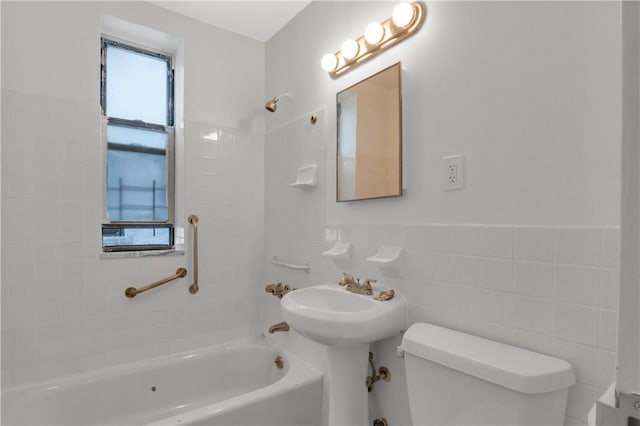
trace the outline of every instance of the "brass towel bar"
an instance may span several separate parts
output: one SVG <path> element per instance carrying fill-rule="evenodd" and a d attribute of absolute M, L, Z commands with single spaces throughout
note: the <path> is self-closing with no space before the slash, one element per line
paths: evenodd
<path fill-rule="evenodd" d="M 186 276 L 188 271 L 184 268 L 181 267 L 177 269 L 176 273 L 170 276 L 155 282 L 146 286 L 140 288 L 130 287 L 125 290 L 126 297 L 131 298 L 135 297 L 138 294 L 154 288 L 172 281 Z"/>

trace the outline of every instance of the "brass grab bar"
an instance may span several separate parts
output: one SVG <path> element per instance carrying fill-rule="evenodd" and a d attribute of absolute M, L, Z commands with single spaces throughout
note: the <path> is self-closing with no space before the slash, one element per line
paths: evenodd
<path fill-rule="evenodd" d="M 126 297 L 131 298 L 135 297 L 138 294 L 154 288 L 172 281 L 183 277 L 187 275 L 187 270 L 181 267 L 177 269 L 175 274 L 153 283 L 146 286 L 140 288 L 130 287 L 125 290 Z"/>
<path fill-rule="evenodd" d="M 193 277 L 194 281 L 189 288 L 189 293 L 194 294 L 199 291 L 198 280 L 198 239 L 197 226 L 199 219 L 197 215 L 193 214 L 188 217 L 188 222 L 193 225 Z"/>

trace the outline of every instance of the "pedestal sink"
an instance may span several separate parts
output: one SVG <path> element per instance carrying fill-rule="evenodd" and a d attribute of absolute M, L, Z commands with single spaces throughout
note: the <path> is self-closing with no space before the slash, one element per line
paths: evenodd
<path fill-rule="evenodd" d="M 403 296 L 396 294 L 393 299 L 386 301 L 379 301 L 370 296 L 355 294 L 336 284 L 311 287 L 290 292 L 281 301 L 281 310 L 284 320 L 296 331 L 314 341 L 326 346 L 329 383 L 329 426 L 364 426 L 368 424 L 368 393 L 365 384 L 368 366 L 369 343 L 398 334 L 407 327 L 407 304 Z"/>

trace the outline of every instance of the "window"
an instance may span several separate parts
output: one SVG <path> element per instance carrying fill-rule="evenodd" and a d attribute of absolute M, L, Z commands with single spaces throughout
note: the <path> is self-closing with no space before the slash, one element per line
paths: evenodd
<path fill-rule="evenodd" d="M 171 56 L 141 49 L 103 38 L 102 42 L 101 101 L 104 127 L 103 136 L 106 147 L 106 181 L 104 187 L 105 219 L 102 226 L 102 243 L 104 251 L 121 251 L 171 249 L 174 245 L 174 178 L 173 73 Z"/>

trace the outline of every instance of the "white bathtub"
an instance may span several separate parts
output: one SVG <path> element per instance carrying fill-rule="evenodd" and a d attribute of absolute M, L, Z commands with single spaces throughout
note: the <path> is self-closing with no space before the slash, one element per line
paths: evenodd
<path fill-rule="evenodd" d="M 132 425 L 137 424 L 190 425 L 321 425 L 322 374 L 311 369 L 293 354 L 267 346 L 261 339 L 220 345 L 192 352 L 135 363 L 31 386 L 6 390 L 2 395 L 2 425 Z M 284 360 L 284 369 L 278 369 L 274 361 L 279 354 Z"/>

